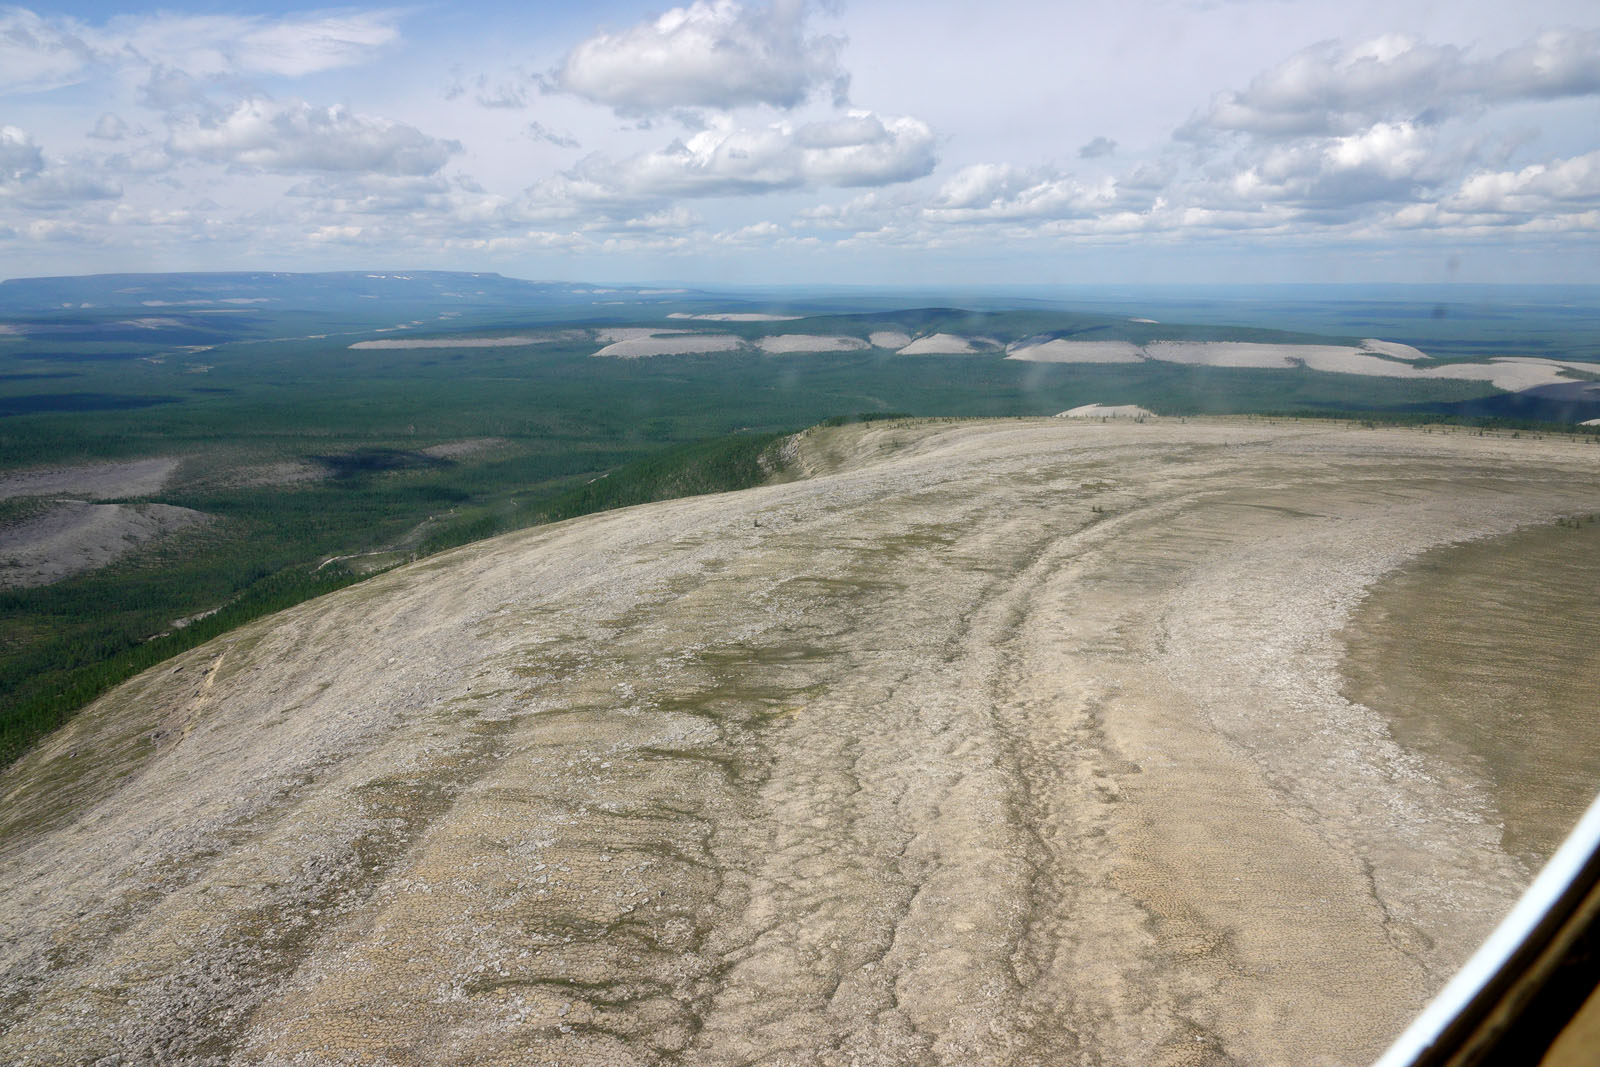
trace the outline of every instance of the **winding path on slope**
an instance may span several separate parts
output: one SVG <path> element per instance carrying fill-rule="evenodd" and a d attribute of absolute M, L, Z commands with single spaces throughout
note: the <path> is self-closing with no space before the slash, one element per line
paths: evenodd
<path fill-rule="evenodd" d="M 1370 585 L 1421 551 L 1600 506 L 1600 450 L 1573 443 L 1238 421 L 1099 423 L 1038 421 L 873 424 L 807 433 L 794 447 L 803 479 L 737 494 L 666 502 L 522 532 L 424 561 L 239 630 L 121 686 L 0 777 L 0 1061 L 22 1064 L 1342 1064 L 1369 1061 L 1474 947 L 1531 875 L 1504 851 L 1485 785 L 1397 746 L 1378 714 L 1341 696 L 1339 628 Z"/>

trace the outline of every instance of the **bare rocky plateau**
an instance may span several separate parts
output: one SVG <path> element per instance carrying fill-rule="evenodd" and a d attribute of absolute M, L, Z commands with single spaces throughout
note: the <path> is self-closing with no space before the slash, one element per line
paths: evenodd
<path fill-rule="evenodd" d="M 794 480 L 736 494 L 670 501 L 525 531 L 421 561 L 235 631 L 118 687 L 0 777 L 0 1062 L 11 1064 L 1085 1065 L 1358 1064 L 1370 1061 L 1473 949 L 1532 876 L 1505 850 L 1488 783 L 1396 744 L 1382 715 L 1341 695 L 1341 629 L 1372 584 L 1426 550 L 1600 508 L 1600 449 L 1584 443 L 1300 423 L 1040 420 L 856 425 L 806 433 L 792 445 Z"/>
<path fill-rule="evenodd" d="M 210 517 L 192 509 L 156 503 L 111 504 L 57 499 L 41 515 L 12 527 L 0 529 L 0 589 L 43 585 L 106 565 L 144 544 L 206 520 Z"/>

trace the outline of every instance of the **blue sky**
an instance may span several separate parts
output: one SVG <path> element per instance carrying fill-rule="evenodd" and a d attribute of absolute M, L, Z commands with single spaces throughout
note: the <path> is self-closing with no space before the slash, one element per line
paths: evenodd
<path fill-rule="evenodd" d="M 426 268 L 492 270 L 527 277 L 770 283 L 1396 282 L 1600 282 L 1600 5 L 1556 0 L 1491 3 L 1239 0 L 1102 5 L 1015 2 L 833 3 L 704 1 L 686 6 L 636 3 L 364 6 L 70 3 L 0 9 L 0 276 L 133 270 Z"/>

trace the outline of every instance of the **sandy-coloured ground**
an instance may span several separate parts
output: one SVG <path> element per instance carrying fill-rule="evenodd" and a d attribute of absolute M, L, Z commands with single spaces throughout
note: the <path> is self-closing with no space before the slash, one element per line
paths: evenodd
<path fill-rule="evenodd" d="M 1006 359 L 1054 363 L 1134 363 L 1149 360 L 1208 366 L 1277 369 L 1303 367 L 1322 372 L 1392 377 L 1484 381 L 1502 390 L 1516 391 L 1573 381 L 1570 371 L 1594 372 L 1594 365 L 1527 357 L 1498 357 L 1484 363 L 1460 363 L 1418 367 L 1412 363 L 1427 356 L 1409 345 L 1372 339 L 1364 340 L 1361 347 L 1223 342 L 1156 341 L 1144 346 L 1122 341 L 1049 340 L 1015 342 L 1006 348 Z M 787 334 L 759 337 L 749 343 L 767 353 L 858 351 L 870 346 L 895 350 L 904 355 L 975 355 L 989 353 L 1000 347 L 996 340 L 938 333 L 918 338 L 894 331 L 877 331 L 865 343 L 854 337 Z M 647 327 L 611 327 L 594 330 L 594 339 L 602 345 L 593 355 L 624 358 L 740 351 L 748 344 L 736 335 Z M 507 337 L 386 339 L 355 342 L 351 349 L 412 349 L 522 346 L 564 339 L 567 334 Z M 788 316 L 737 313 L 698 315 L 674 313 L 668 318 L 744 322 L 784 321 Z"/>
<path fill-rule="evenodd" d="M 894 350 L 900 349 L 911 343 L 912 338 L 909 334 L 898 331 L 874 331 L 869 334 L 868 340 L 873 347 Z"/>
<path fill-rule="evenodd" d="M 594 330 L 594 340 L 603 343 L 632 340 L 688 333 L 692 331 L 681 329 L 664 329 L 652 327 L 607 327 Z"/>
<path fill-rule="evenodd" d="M 1590 513 L 1522 529 L 1515 534 L 1435 549 L 1374 586 L 1343 632 L 1345 695 L 1384 712 L 1394 738 L 1423 755 L 1467 768 L 1492 787 L 1503 850 L 1533 868 L 1554 852 L 1600 790 L 1600 716 L 1595 715 L 1596 678 L 1600 676 L 1600 514 Z"/>
<path fill-rule="evenodd" d="M 1398 378 L 1485 381 L 1504 391 L 1517 391 L 1574 381 L 1573 372 L 1596 374 L 1597 365 L 1532 357 L 1495 357 L 1484 363 L 1453 363 L 1419 367 L 1407 362 L 1426 358 L 1426 353 L 1401 343 L 1366 339 L 1361 347 L 1243 342 L 1157 341 L 1141 346 L 1126 342 L 1054 340 L 1040 343 L 1024 342 L 1009 347 L 1006 359 L 1058 363 L 1125 363 L 1148 359 L 1182 364 L 1263 369 L 1289 369 L 1302 366 L 1315 371 Z"/>
<path fill-rule="evenodd" d="M 952 354 L 957 355 L 976 354 L 993 350 L 997 347 L 996 343 L 984 338 L 973 338 L 945 333 L 936 333 L 915 339 L 898 350 L 900 355 Z"/>
<path fill-rule="evenodd" d="M 67 495 L 94 499 L 123 498 L 152 495 L 160 491 L 181 462 L 177 457 L 156 457 L 147 459 L 66 467 L 52 467 L 0 472 L 0 499 L 21 496 Z"/>
<path fill-rule="evenodd" d="M 1356 351 L 1343 346 L 1284 345 L 1238 342 L 1155 341 L 1143 347 L 1149 358 L 1164 362 L 1207 366 L 1281 369 L 1290 368 L 1317 358 L 1336 358 Z"/>
<path fill-rule="evenodd" d="M 1401 343 L 1372 338 L 1368 338 L 1361 341 L 1363 348 L 1393 359 L 1412 361 L 1429 358 L 1424 352 L 1412 346 Z"/>
<path fill-rule="evenodd" d="M 109 564 L 143 543 L 206 519 L 203 513 L 186 508 L 154 503 L 128 505 L 59 500 L 41 515 L 0 530 L 0 588 L 17 588 L 44 585 Z"/>
<path fill-rule="evenodd" d="M 1442 366 L 1413 369 L 1415 376 L 1488 381 L 1497 388 L 1508 391 L 1519 391 L 1548 385 L 1569 384 L 1577 377 L 1563 372 L 1571 371 L 1592 375 L 1600 371 L 1595 363 L 1550 360 L 1537 357 L 1502 357 L 1492 359 L 1486 364 L 1449 364 Z"/>
<path fill-rule="evenodd" d="M 1061 338 L 1044 341 L 1025 341 L 1015 343 L 1007 349 L 1007 359 L 1034 362 L 1057 363 L 1136 363 L 1146 361 L 1144 350 L 1131 342 L 1117 341 L 1068 341 Z"/>
<path fill-rule="evenodd" d="M 494 449 L 509 444 L 505 438 L 493 437 L 465 439 L 442 443 L 420 449 L 421 454 L 435 458 L 454 459 Z"/>
<path fill-rule="evenodd" d="M 767 322 L 792 321 L 802 317 L 767 313 L 711 313 L 697 314 L 678 312 L 667 315 L 668 319 L 684 319 L 729 322 Z"/>
<path fill-rule="evenodd" d="M 762 351 L 773 354 L 842 352 L 866 350 L 869 346 L 867 342 L 855 337 L 800 334 L 764 336 L 755 342 Z"/>
<path fill-rule="evenodd" d="M 453 337 L 393 339 L 370 340 L 353 343 L 347 347 L 356 350 L 473 348 L 518 347 L 547 343 L 558 339 L 554 336 L 493 336 L 489 337 Z"/>
<path fill-rule="evenodd" d="M 228 304 L 243 305 L 273 303 L 278 298 L 268 297 L 226 297 L 213 299 L 194 299 L 174 301 L 155 299 L 139 301 L 142 307 L 192 307 L 217 304 Z"/>
<path fill-rule="evenodd" d="M 1092 403 L 1075 407 L 1057 414 L 1056 418 L 1143 418 L 1154 417 L 1154 413 L 1147 409 L 1137 405 L 1107 405 Z"/>
<path fill-rule="evenodd" d="M 288 485 L 326 479 L 332 476 L 332 469 L 327 463 L 301 458 L 297 458 L 261 464 L 247 464 L 231 469 L 216 479 L 216 484 L 243 486 Z M 457 440 L 420 448 L 417 453 L 434 459 L 455 460 L 501 447 L 508 443 L 505 438 L 490 437 Z"/>
<path fill-rule="evenodd" d="M 1427 375 L 1409 363 L 1400 361 L 1401 357 L 1392 357 L 1364 348 L 1349 348 L 1337 346 L 1293 346 L 1291 358 L 1305 365 L 1308 369 L 1330 373 L 1341 373 L 1383 377 L 1414 377 Z"/>
<path fill-rule="evenodd" d="M 262 464 L 251 464 L 238 467 L 228 472 L 218 480 L 223 484 L 251 487 L 255 486 L 286 485 L 321 480 L 331 476 L 330 470 L 325 464 L 302 459 L 294 459 Z"/>
<path fill-rule="evenodd" d="M 192 1064 L 1171 1065 L 1367 1063 L 1472 948 L 1530 876 L 1502 847 L 1487 781 L 1399 746 L 1377 712 L 1342 697 L 1340 630 L 1368 587 L 1423 551 L 1600 506 L 1600 450 L 1587 443 L 1252 421 L 1039 420 L 851 426 L 807 434 L 792 450 L 802 481 L 606 513 L 500 538 L 408 566 L 226 635 L 119 687 L 0 777 L 0 1063 Z"/>
<path fill-rule="evenodd" d="M 152 330 L 166 328 L 181 327 L 186 324 L 181 320 L 169 317 L 146 316 L 125 320 L 121 320 L 113 325 L 118 326 L 129 326 L 142 329 L 148 329 Z"/>
<path fill-rule="evenodd" d="M 600 357 L 639 358 L 663 355 L 704 353 L 734 351 L 744 346 L 740 337 L 729 334 L 698 334 L 675 331 L 646 331 L 644 335 L 620 339 L 604 346 L 592 355 Z M 623 331 L 600 331 L 615 333 Z"/>

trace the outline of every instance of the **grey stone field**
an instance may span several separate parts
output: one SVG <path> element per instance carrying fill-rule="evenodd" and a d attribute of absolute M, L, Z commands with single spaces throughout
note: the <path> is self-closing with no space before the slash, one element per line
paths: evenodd
<path fill-rule="evenodd" d="M 1259 420 L 1038 420 L 880 423 L 810 431 L 791 442 L 787 480 L 735 494 L 679 499 L 522 531 L 419 562 L 238 629 L 118 687 L 0 776 L 0 1062 L 19 1064 L 503 1065 L 1360 1064 L 1370 1061 L 1464 960 L 1532 877 L 1531 860 L 1502 841 L 1502 776 L 1404 740 L 1381 708 L 1351 699 L 1345 630 L 1371 588 L 1426 553 L 1600 510 L 1600 449 L 1586 442 Z M 1600 705 L 1600 681 L 1558 680 Z"/>

